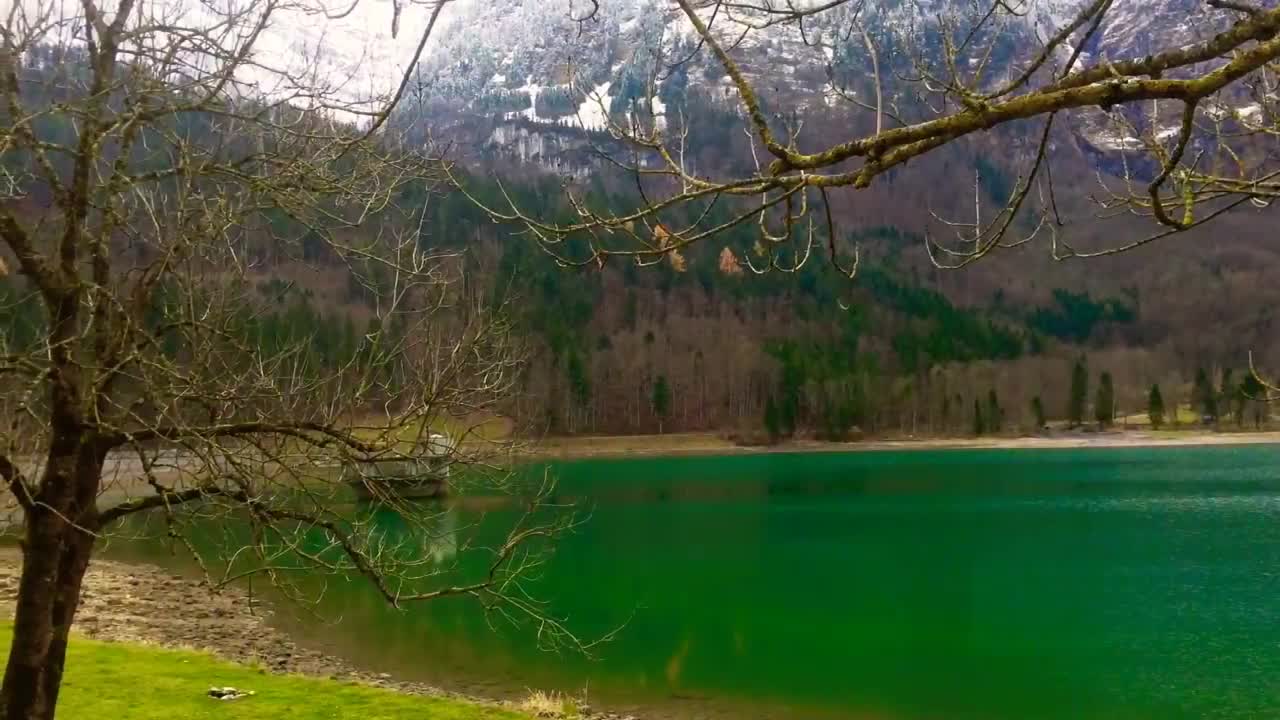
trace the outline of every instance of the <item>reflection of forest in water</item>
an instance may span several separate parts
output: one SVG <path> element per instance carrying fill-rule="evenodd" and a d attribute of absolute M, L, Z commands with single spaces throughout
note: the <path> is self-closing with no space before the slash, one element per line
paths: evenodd
<path fill-rule="evenodd" d="M 160 513 L 134 515 L 114 534 L 105 552 L 108 556 L 152 562 L 165 567 L 207 570 L 211 579 L 241 578 L 259 591 L 271 592 L 266 583 L 254 581 L 255 571 L 266 566 L 276 573 L 287 573 L 288 582 L 303 593 L 327 594 L 335 577 L 354 592 L 365 590 L 354 567 L 337 576 L 311 564 L 298 553 L 341 565 L 343 552 L 320 526 L 276 526 L 266 533 L 241 515 L 191 516 L 180 520 L 185 543 L 179 543 L 169 534 L 168 519 Z M 428 590 L 462 572 L 462 548 L 469 546 L 477 556 L 486 554 L 485 543 L 470 543 L 460 536 L 470 533 L 473 540 L 492 523 L 482 523 L 485 514 L 460 509 L 450 501 L 426 500 L 397 502 L 393 505 L 376 502 L 356 502 L 342 506 L 339 511 L 349 519 L 350 530 L 370 557 L 407 591 Z M 396 577 L 396 568 L 404 568 L 403 574 Z M 468 564 L 481 566 L 479 559 Z"/>
<path fill-rule="evenodd" d="M 514 627 L 467 596 L 393 607 L 361 578 L 305 578 L 322 597 L 313 614 L 280 612 L 273 619 L 302 642 L 369 669 L 490 697 L 516 697 L 533 688 L 579 693 L 588 686 L 593 704 L 650 718 L 775 718 L 783 720 L 969 717 L 996 719 L 1274 717 L 1279 707 L 1265 680 L 1280 673 L 1280 635 L 1274 620 L 1275 560 L 1280 549 L 1280 484 L 1275 447 L 1254 447 L 1023 451 L 1001 450 L 749 456 L 572 462 L 556 465 L 556 503 L 570 503 L 584 522 L 554 541 L 521 586 L 586 639 L 623 629 L 591 657 L 541 652 L 533 626 Z M 477 578 L 527 506 L 517 498 L 460 494 L 446 501 L 394 507 L 354 506 L 382 548 L 416 562 L 421 587 L 438 587 Z"/>
<path fill-rule="evenodd" d="M 459 511 L 449 504 L 436 502 L 428 503 L 424 502 L 405 509 L 414 513 L 411 522 L 401 510 L 385 506 L 379 506 L 374 509 L 372 517 L 374 537 L 388 546 L 398 556 L 407 560 L 428 559 L 438 565 L 443 566 L 455 560 L 459 549 Z"/>

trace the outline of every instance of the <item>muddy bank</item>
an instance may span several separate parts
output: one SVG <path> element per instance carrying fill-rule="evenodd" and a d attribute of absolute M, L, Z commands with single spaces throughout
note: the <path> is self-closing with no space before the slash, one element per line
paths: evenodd
<path fill-rule="evenodd" d="M 176 648 L 205 650 L 230 661 L 257 666 L 271 672 L 301 674 L 374 685 L 406 693 L 447 697 L 485 704 L 511 707 L 510 703 L 497 702 L 420 683 L 400 681 L 389 675 L 365 672 L 336 657 L 297 645 L 288 635 L 269 624 L 271 610 L 264 603 L 235 588 L 212 591 L 203 583 L 151 566 L 94 559 L 85 580 L 82 603 L 74 625 L 74 632 L 89 638 Z M 15 547 L 0 548 L 0 617 L 11 618 L 20 571 L 20 553 Z M 636 720 L 608 713 L 590 714 L 591 720 Z"/>
<path fill-rule="evenodd" d="M 288 637 L 268 624 L 270 609 L 234 588 L 213 592 L 203 584 L 151 566 L 124 564 L 95 558 L 86 577 L 82 601 L 73 630 L 86 637 L 103 640 L 206 650 L 234 662 L 260 666 L 273 672 L 301 674 L 362 681 L 416 693 L 447 694 L 437 688 L 411 683 L 397 683 L 387 677 L 363 673 L 338 659 L 297 646 Z M 15 548 L 0 549 L 0 596 L 4 617 L 11 619 L 20 569 L 20 552 Z"/>

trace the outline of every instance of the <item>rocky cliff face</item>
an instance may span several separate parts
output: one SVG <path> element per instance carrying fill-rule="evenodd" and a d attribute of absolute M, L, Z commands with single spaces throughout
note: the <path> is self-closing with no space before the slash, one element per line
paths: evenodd
<path fill-rule="evenodd" d="M 589 0 L 462 0 L 450 8 L 444 25 L 420 67 L 421 92 L 411 112 L 429 114 L 437 132 L 463 133 L 477 146 L 558 172 L 585 173 L 581 139 L 606 130 L 609 120 L 626 123 L 638 115 L 664 126 L 675 113 L 737 112 L 737 90 L 709 52 L 699 51 L 698 36 L 688 19 L 668 0 L 603 0 L 595 10 Z M 815 15 L 801 23 L 774 23 L 769 12 L 703 8 L 704 19 L 731 50 L 768 108 L 805 115 L 866 115 L 873 98 L 871 43 L 883 72 L 885 100 L 910 110 L 916 100 L 910 84 L 891 80 L 892 70 L 909 73 L 920 60 L 943 69 L 947 30 L 957 37 L 975 25 L 974 4 L 957 0 L 869 0 Z M 1156 49 L 1183 45 L 1219 32 L 1237 16 L 1207 7 L 1199 0 L 1117 0 L 1078 63 L 1078 67 L 1143 55 Z M 1024 0 L 1012 3 L 959 60 L 991 87 L 1013 75 L 1035 48 L 1076 16 L 1087 0 Z M 1070 129 L 1090 148 L 1103 153 L 1134 147 L 1142 133 L 1173 133 L 1173 121 L 1140 121 L 1136 130 L 1124 130 L 1099 111 L 1082 114 Z M 781 0 L 762 1 L 752 5 L 786 7 Z M 820 5 L 819 0 L 789 0 L 794 3 Z M 1235 109 L 1250 112 L 1246 99 Z"/>

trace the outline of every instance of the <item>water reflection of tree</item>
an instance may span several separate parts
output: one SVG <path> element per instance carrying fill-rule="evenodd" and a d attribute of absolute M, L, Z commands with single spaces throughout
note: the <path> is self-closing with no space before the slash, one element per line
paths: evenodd
<path fill-rule="evenodd" d="M 135 516 L 149 516 L 219 584 L 250 575 L 270 580 L 282 594 L 315 605 L 314 589 L 361 579 L 391 606 L 455 596 L 481 601 L 489 614 L 531 625 L 545 644 L 580 644 L 523 589 L 520 573 L 538 567 L 547 538 L 573 526 L 572 516 L 538 511 L 548 494 L 518 492 L 523 509 L 469 578 L 442 574 L 437 556 L 405 556 L 334 476 L 336 467 L 382 463 L 492 469 L 476 476 L 506 494 L 511 447 L 485 426 L 509 404 L 523 367 L 524 347 L 514 339 L 507 298 L 473 288 L 469 258 L 423 240 L 422 228 L 444 173 L 434 152 L 387 121 L 412 78 L 379 92 L 347 84 L 324 43 L 270 63 L 272 27 L 337 20 L 314 0 L 231 0 L 227 3 L 23 0 L 0 12 L 0 246 L 9 274 L 0 293 L 0 326 L 22 325 L 20 336 L 0 329 L 0 477 L 19 518 L 23 549 L 9 657 L 0 691 L 0 714 L 9 720 L 50 720 L 54 715 L 72 625 L 94 550 Z M 420 11 L 420 53 L 444 3 Z M 334 283 L 347 286 L 346 303 L 315 303 Z M 445 459 L 430 438 L 444 431 L 454 440 Z M 386 497 L 403 518 L 415 517 L 415 507 Z M 440 530 L 429 516 L 412 524 L 430 535 Z"/>
<path fill-rule="evenodd" d="M 389 547 L 388 551 L 402 557 L 404 561 L 429 560 L 432 564 L 443 567 L 451 563 L 457 558 L 459 549 L 459 522 L 458 511 L 448 504 L 432 502 L 428 508 L 428 503 L 420 503 L 420 516 L 412 523 L 395 508 L 380 505 L 374 509 L 371 518 L 375 536 Z"/>

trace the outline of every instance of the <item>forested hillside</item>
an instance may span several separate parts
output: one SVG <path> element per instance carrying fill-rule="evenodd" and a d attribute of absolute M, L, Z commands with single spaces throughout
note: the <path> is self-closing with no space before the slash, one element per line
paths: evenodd
<path fill-rule="evenodd" d="M 513 159 L 489 145 L 464 146 L 470 170 L 462 180 L 470 198 L 441 184 L 417 187 L 405 203 L 424 208 L 421 222 L 410 228 L 424 249 L 461 253 L 457 266 L 468 296 L 509 305 L 530 360 L 506 412 L 532 431 L 558 433 L 633 433 L 707 430 L 779 436 L 801 433 L 839 439 L 863 433 L 937 433 L 1010 432 L 1035 428 L 1040 413 L 1052 420 L 1081 414 L 1073 411 L 1072 368 L 1084 358 L 1094 388 L 1103 372 L 1112 377 L 1117 414 L 1145 412 L 1152 384 L 1160 384 L 1167 404 L 1191 402 L 1197 370 L 1218 378 L 1230 367 L 1238 369 L 1224 397 L 1233 395 L 1250 349 L 1267 365 L 1277 356 L 1271 313 L 1280 296 L 1264 269 L 1277 259 L 1266 214 L 1248 213 L 1168 245 L 1112 259 L 1058 263 L 1034 247 L 1006 253 L 967 270 L 941 272 L 924 253 L 924 208 L 962 207 L 972 202 L 966 188 L 976 176 L 986 204 L 1008 195 L 1018 169 L 1007 165 L 1000 143 L 1021 141 L 1009 130 L 919 161 L 926 172 L 898 177 L 835 206 L 843 247 L 860 247 L 861 267 L 852 280 L 815 261 L 792 271 L 756 272 L 758 232 L 747 224 L 729 228 L 717 238 L 647 265 L 623 259 L 568 269 L 555 261 L 518 224 L 497 222 L 473 201 L 494 207 L 510 201 L 541 217 L 569 216 L 559 179 L 542 165 Z M 262 309 L 242 329 L 251 341 L 275 348 L 300 347 L 313 368 L 339 369 L 367 349 L 376 330 L 369 322 L 394 280 L 376 263 L 351 270 L 286 213 L 267 213 L 265 225 L 245 232 Z M 689 143 L 707 167 L 743 162 L 750 149 L 732 130 L 737 119 L 695 99 L 678 100 L 699 113 Z M 0 323 L 9 344 L 21 347 L 44 321 L 16 279 L 0 279 Z M 584 177 L 593 203 L 633 203 L 635 190 L 604 169 Z M 1068 170 L 1060 180 L 1086 192 L 1092 170 L 1080 145 L 1058 148 Z M 1137 231 L 1121 222 L 1094 224 L 1087 218 L 1073 229 L 1085 243 Z M 21 199 L 22 212 L 37 218 L 47 202 L 37 190 Z M 34 86 L 57 59 L 36 56 L 28 71 Z M 43 132 L 70 137 L 73 127 L 50 116 Z M 817 117 L 806 132 L 821 133 L 836 117 Z M 192 115 L 182 133 L 202 133 L 199 115 Z"/>
<path fill-rule="evenodd" d="M 1145 195 L 1177 126 L 1164 104 L 1115 112 L 1104 102 L 1050 128 L 1022 121 L 954 140 L 856 189 L 833 190 L 824 205 L 835 228 L 831 252 L 847 263 L 856 247 L 862 263 L 852 281 L 801 250 L 775 258 L 768 233 L 745 222 L 651 264 L 617 256 L 600 266 L 585 245 L 541 243 L 536 223 L 513 223 L 514 237 L 464 208 L 442 209 L 430 242 L 480 241 L 522 295 L 527 326 L 538 350 L 520 412 L 553 432 L 652 432 L 660 429 L 769 430 L 841 436 L 850 431 L 950 433 L 1034 428 L 1038 417 L 1095 421 L 1096 391 L 1109 376 L 1114 414 L 1145 413 L 1152 385 L 1161 385 L 1169 405 L 1192 403 L 1195 376 L 1211 376 L 1222 397 L 1235 397 L 1251 350 L 1265 371 L 1280 358 L 1270 310 L 1280 299 L 1266 271 L 1276 263 L 1273 207 L 1267 202 L 1127 254 L 1084 261 L 1054 259 L 1124 246 L 1152 234 L 1139 202 L 1123 213 L 1113 193 Z M 1014 78 L 1019 57 L 1032 57 L 1056 29 L 1069 25 L 1084 3 L 1046 1 L 996 7 L 985 16 L 968 3 L 851 3 L 784 23 L 776 5 L 703 3 L 703 20 L 737 64 L 735 76 L 691 24 L 689 14 L 648 0 L 623 0 L 575 13 L 572 2 L 459 4 L 454 20 L 478 30 L 445 36 L 421 64 L 422 93 L 400 110 L 404 126 L 448 143 L 474 174 L 463 184 L 485 206 L 551 222 L 573 221 L 563 204 L 570 193 L 584 215 L 645 213 L 664 188 L 640 179 L 665 167 L 645 133 L 649 123 L 689 177 L 748 177 L 768 159 L 743 92 L 749 87 L 766 122 L 805 151 L 879 127 L 933 116 L 956 100 L 942 76 L 973 94 Z M 1111 2 L 1074 54 L 1060 47 L 1057 62 L 1142 57 L 1157 39 L 1178 45 L 1225 31 L 1240 19 L 1235 13 L 1191 10 L 1193 3 Z M 1013 236 L 1039 236 L 1035 242 L 998 251 L 963 270 L 940 270 L 926 253 L 926 238 L 959 247 L 1007 206 L 1041 146 L 1055 192 L 1045 214 L 1015 213 Z M 637 233 L 634 248 L 694 222 L 693 212 L 664 208 L 639 225 L 608 226 L 593 250 L 608 249 L 615 236 Z M 1270 118 L 1264 91 L 1216 96 L 1212 118 Z M 711 205 L 700 227 L 719 226 L 734 215 L 728 201 Z M 1084 410 L 1071 380 L 1081 359 L 1087 371 Z M 560 268 L 539 249 L 586 263 L 581 269 Z M 1255 149 L 1270 153 L 1275 141 L 1264 133 Z M 1215 138 L 1198 136 L 1190 143 L 1204 151 Z M 894 111 L 887 120 L 878 108 L 883 95 Z M 757 275 L 773 259 L 782 267 Z"/>
<path fill-rule="evenodd" d="M 1184 298 L 1164 298 L 1158 289 L 1178 267 L 1171 258 L 1161 271 L 1136 276 L 1123 274 L 1086 277 L 1055 265 L 1035 290 L 1037 302 L 1027 302 L 1027 289 L 1001 288 L 998 266 L 941 274 L 925 268 L 919 236 L 881 225 L 852 231 L 866 258 L 852 281 L 816 262 L 793 272 L 753 273 L 739 246 L 750 247 L 750 228 L 643 268 L 624 260 L 578 268 L 563 268 L 520 235 L 511 236 L 463 197 L 452 195 L 435 202 L 424 242 L 469 246 L 477 274 L 494 287 L 516 294 L 519 320 L 535 350 L 516 413 L 554 433 L 622 433 L 691 430 L 799 432 L 840 439 L 854 432 L 972 434 L 975 402 L 982 408 L 984 432 L 1034 429 L 1036 400 L 1050 419 L 1069 419 L 1072 366 L 1083 357 L 1095 387 L 1103 371 L 1114 377 L 1117 414 L 1145 413 L 1149 386 L 1159 382 L 1173 401 L 1191 402 L 1191 380 L 1199 367 L 1213 374 L 1233 364 L 1242 370 L 1248 348 L 1265 348 L 1265 308 L 1240 308 L 1236 328 L 1254 326 L 1256 332 L 1219 345 L 1223 330 L 1206 322 L 1220 301 L 1202 297 L 1203 318 L 1176 323 L 1162 313 Z M 549 183 L 514 188 L 509 182 L 504 189 L 529 207 L 558 198 Z M 483 180 L 470 185 L 483 201 Z"/>

